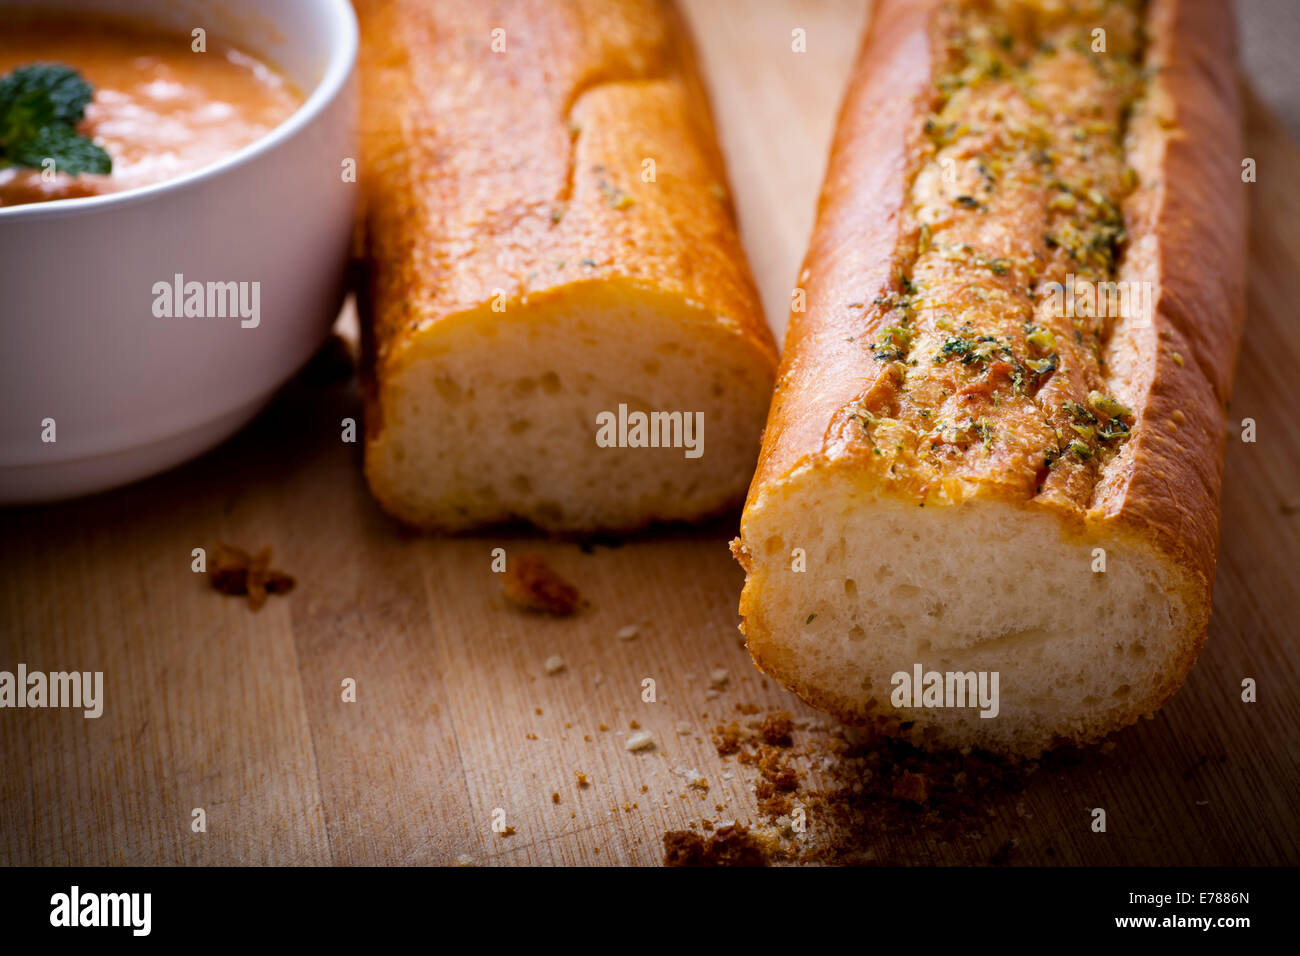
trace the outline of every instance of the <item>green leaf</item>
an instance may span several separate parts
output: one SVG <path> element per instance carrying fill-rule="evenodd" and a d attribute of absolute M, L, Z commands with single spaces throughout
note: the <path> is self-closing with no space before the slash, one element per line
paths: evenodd
<path fill-rule="evenodd" d="M 4 104 L 0 104 L 0 150 L 6 150 L 9 145 L 36 138 L 41 130 L 53 122 L 51 118 L 52 105 L 45 94 L 39 91 L 30 91 L 9 101 L 6 109 Z"/>
<path fill-rule="evenodd" d="M 15 103 L 34 94 L 49 105 L 48 121 L 72 125 L 81 121 L 86 107 L 93 97 L 93 88 L 76 70 L 61 64 L 35 64 L 17 69 L 0 79 L 0 115 L 6 114 Z"/>
<path fill-rule="evenodd" d="M 0 79 L 0 163 L 43 168 L 46 160 L 53 159 L 57 171 L 73 175 L 83 173 L 106 174 L 112 172 L 112 160 L 105 150 L 77 132 L 76 127 L 93 95 L 93 89 L 74 69 L 58 64 L 37 64 L 17 69 Z"/>
<path fill-rule="evenodd" d="M 83 173 L 106 174 L 112 172 L 112 160 L 106 151 L 70 127 L 58 125 L 41 128 L 35 136 L 21 141 L 5 150 L 5 159 L 16 164 L 40 169 L 46 159 L 54 158 L 56 171 L 72 175 Z"/>

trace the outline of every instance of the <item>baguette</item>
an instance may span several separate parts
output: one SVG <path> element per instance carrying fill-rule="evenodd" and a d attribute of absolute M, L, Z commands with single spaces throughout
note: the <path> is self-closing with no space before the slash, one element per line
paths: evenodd
<path fill-rule="evenodd" d="M 362 28 L 364 228 L 370 292 L 366 306 L 366 477 L 380 505 L 412 526 L 452 532 L 519 519 L 554 532 L 629 531 L 655 521 L 695 520 L 741 504 L 755 462 L 778 356 L 743 255 L 711 119 L 685 28 L 671 4 L 652 0 L 517 0 L 506 3 L 467 3 L 462 0 L 357 0 Z"/>
<path fill-rule="evenodd" d="M 759 668 L 837 717 L 932 748 L 977 748 L 1030 757 L 1056 744 L 1091 742 L 1158 709 L 1182 684 L 1204 640 L 1211 606 L 1226 409 L 1244 310 L 1245 218 L 1234 31 L 1230 5 L 1211 0 L 965 0 L 881 1 L 863 44 L 842 112 L 804 271 L 808 311 L 793 315 L 758 466 L 733 550 L 747 572 L 740 609 L 749 650 Z M 996 704 L 971 706 L 981 676 L 998 692 Z"/>

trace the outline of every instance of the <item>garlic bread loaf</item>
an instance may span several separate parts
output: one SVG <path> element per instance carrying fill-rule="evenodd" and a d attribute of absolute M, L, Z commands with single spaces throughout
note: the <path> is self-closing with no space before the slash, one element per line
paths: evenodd
<path fill-rule="evenodd" d="M 388 512 L 417 527 L 455 531 L 517 519 L 563 533 L 634 529 L 652 522 L 697 519 L 739 504 L 751 477 L 778 358 L 738 238 L 723 165 L 687 33 L 672 4 L 655 0 L 517 0 L 477 3 L 454 0 L 357 0 L 362 30 L 364 229 L 370 288 L 364 310 L 367 358 L 365 471 L 373 492 Z"/>
<path fill-rule="evenodd" d="M 929 747 L 979 747 L 1030 756 L 1061 742 L 1087 743 L 1154 711 L 1180 687 L 1205 639 L 1215 566 L 1225 410 L 1243 318 L 1246 216 L 1232 8 L 1214 0 L 879 0 L 844 103 L 804 272 L 808 311 L 793 315 L 757 471 L 733 550 L 747 572 L 740 608 L 748 646 L 757 665 L 819 708 Z"/>

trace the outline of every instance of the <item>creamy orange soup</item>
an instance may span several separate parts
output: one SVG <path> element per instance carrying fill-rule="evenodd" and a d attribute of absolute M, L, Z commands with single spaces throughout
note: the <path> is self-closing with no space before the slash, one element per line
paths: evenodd
<path fill-rule="evenodd" d="M 283 122 L 302 103 L 302 96 L 288 80 L 249 54 L 207 38 L 207 53 L 192 52 L 190 36 L 158 33 L 113 22 L 77 22 L 38 20 L 15 24 L 0 22 L 0 76 L 32 63 L 60 63 L 76 69 L 94 87 L 94 97 L 78 130 L 107 151 L 113 162 L 112 174 L 71 176 L 61 173 L 43 178 L 41 170 L 0 165 L 0 206 L 109 193 L 164 181 L 211 164 L 254 141 Z"/>

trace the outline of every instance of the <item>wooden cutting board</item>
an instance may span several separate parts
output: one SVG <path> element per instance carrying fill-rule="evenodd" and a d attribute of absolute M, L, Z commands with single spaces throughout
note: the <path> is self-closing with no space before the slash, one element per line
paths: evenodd
<path fill-rule="evenodd" d="M 736 606 L 742 575 L 726 551 L 735 518 L 706 529 L 665 531 L 593 549 L 516 535 L 434 539 L 407 535 L 372 503 L 361 477 L 358 446 L 340 442 L 340 419 L 360 414 L 354 389 L 295 383 L 250 429 L 202 460 L 129 489 L 59 506 L 0 513 L 0 669 L 103 670 L 106 704 L 99 720 L 60 710 L 0 710 L 0 864 L 432 864 L 464 860 L 509 864 L 657 864 L 665 830 L 731 819 L 756 822 L 753 768 L 717 756 L 709 731 L 747 705 L 819 717 L 755 672 L 738 640 Z M 1249 149 L 1256 161 L 1250 318 L 1229 420 L 1255 419 L 1259 440 L 1246 445 L 1232 426 L 1224 487 L 1222 548 L 1210 640 L 1184 689 L 1157 715 L 1070 762 L 1027 777 L 1023 792 L 991 796 L 979 834 L 956 841 L 939 833 L 886 833 L 861 848 L 882 863 L 999 861 L 1037 864 L 1300 863 L 1300 679 L 1296 655 L 1295 569 L 1300 566 L 1300 330 L 1293 312 L 1300 299 L 1300 202 L 1293 185 L 1300 155 L 1272 117 L 1252 104 Z M 863 17 L 857 2 L 687 3 L 708 74 L 754 270 L 778 329 L 807 239 L 831 130 Z M 255 614 L 239 599 L 218 596 L 190 568 L 192 549 L 222 540 L 254 549 L 268 544 L 299 585 Z M 572 620 L 541 619 L 506 606 L 490 563 L 492 549 L 539 550 L 579 586 L 590 606 Z M 656 749 L 632 754 L 623 748 L 633 720 L 656 736 Z M 836 821 L 811 812 L 808 833 L 826 837 Z M 1091 832 L 1091 807 L 1107 809 L 1108 832 Z M 1240 702 L 1242 678 L 1258 681 L 1258 703 Z M 791 52 L 793 29 L 806 30 L 807 53 Z M 707 791 L 685 785 L 688 770 L 709 780 Z M 192 832 L 193 809 L 206 811 L 206 832 Z M 644 679 L 655 680 L 657 702 L 642 702 Z M 341 700 L 345 678 L 356 681 L 356 703 Z M 513 831 L 508 837 L 492 831 L 494 810 Z M 544 662 L 556 654 L 567 666 L 548 676 Z M 639 628 L 632 641 L 615 637 L 628 624 Z"/>

